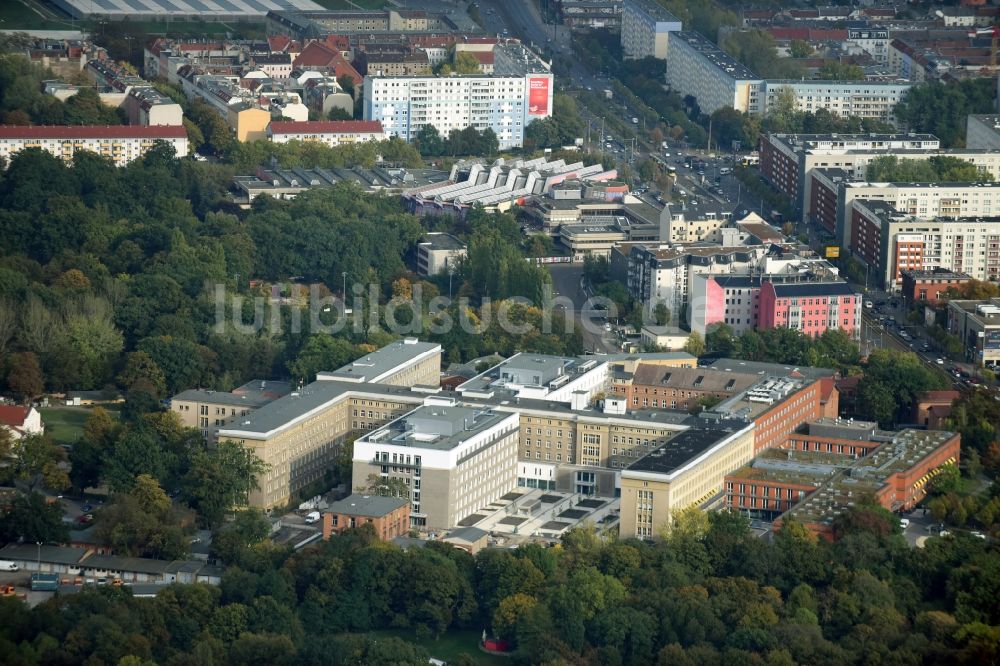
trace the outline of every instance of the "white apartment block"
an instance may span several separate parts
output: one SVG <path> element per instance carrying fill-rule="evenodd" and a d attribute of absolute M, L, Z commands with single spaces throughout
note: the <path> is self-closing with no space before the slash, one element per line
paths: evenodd
<path fill-rule="evenodd" d="M 940 218 L 987 218 L 1000 217 L 1000 183 L 883 183 L 847 182 L 840 185 L 837 227 L 837 238 L 842 247 L 851 247 L 855 244 L 851 203 L 856 199 L 884 201 L 902 214 L 925 220 Z M 959 268 L 955 270 L 970 272 L 965 269 Z"/>
<path fill-rule="evenodd" d="M 807 80 L 769 80 L 764 83 L 762 112 L 766 113 L 775 104 L 780 91 L 790 89 L 795 95 L 797 111 L 814 112 L 822 108 L 844 117 L 850 116 L 873 119 L 891 123 L 895 122 L 894 109 L 904 95 L 914 84 L 909 82 L 837 81 Z"/>
<path fill-rule="evenodd" d="M 354 444 L 353 473 L 355 484 L 362 483 L 372 475 L 403 480 L 410 490 L 412 526 L 445 529 L 457 526 L 459 521 L 495 501 L 516 487 L 519 434 L 519 415 L 459 406 L 446 399 L 429 398 L 425 405 L 356 440 Z"/>
<path fill-rule="evenodd" d="M 888 64 L 888 53 L 890 40 L 888 28 L 848 28 L 848 34 L 847 43 L 855 45 L 863 51 L 871 56 L 876 63 L 883 65 Z"/>
<path fill-rule="evenodd" d="M 670 32 L 666 60 L 666 82 L 673 90 L 682 96 L 691 95 L 696 98 L 702 112 L 709 114 L 723 107 L 731 107 L 741 112 L 761 113 L 763 109 L 761 95 L 763 80 L 716 45 L 697 32 Z"/>
<path fill-rule="evenodd" d="M 666 59 L 668 47 L 668 33 L 682 31 L 682 22 L 653 0 L 625 0 L 622 13 L 621 40 L 625 58 L 638 59 L 652 56 L 661 59 Z"/>
<path fill-rule="evenodd" d="M 944 218 L 922 219 L 898 210 L 883 201 L 855 200 L 851 204 L 853 224 L 851 251 L 868 265 L 871 273 L 871 285 L 897 291 L 901 284 L 901 272 L 907 270 L 928 270 L 939 268 L 967 274 L 977 280 L 996 282 L 1000 277 L 1000 218 Z"/>
<path fill-rule="evenodd" d="M 376 121 L 349 120 L 347 121 L 270 121 L 267 130 L 267 139 L 274 143 L 286 143 L 290 141 L 318 142 L 332 147 L 369 141 L 381 141 L 386 137 L 380 123 Z"/>
<path fill-rule="evenodd" d="M 89 151 L 101 156 L 111 158 L 116 166 L 123 166 L 135 159 L 142 157 L 159 141 L 163 141 L 174 148 L 177 157 L 185 157 L 188 153 L 188 143 L 187 132 L 183 126 L 19 126 L 0 125 L 0 157 L 9 163 L 10 158 L 25 148 L 40 148 L 70 163 L 76 151 Z"/>
<path fill-rule="evenodd" d="M 366 120 L 379 121 L 387 134 L 410 142 L 425 125 L 433 125 L 444 138 L 453 130 L 462 130 L 470 126 L 480 131 L 490 128 L 497 135 L 500 150 L 522 147 L 525 129 L 529 123 L 551 116 L 554 81 L 549 71 L 515 76 L 481 75 L 438 77 L 366 77 L 364 87 L 364 116 Z"/>

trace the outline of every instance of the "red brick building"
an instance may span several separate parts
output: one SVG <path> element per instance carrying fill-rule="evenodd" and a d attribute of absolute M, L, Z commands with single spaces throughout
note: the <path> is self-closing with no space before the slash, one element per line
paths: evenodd
<path fill-rule="evenodd" d="M 388 541 L 398 536 L 406 536 L 410 531 L 410 502 L 406 499 L 390 497 L 353 495 L 332 504 L 322 516 L 322 535 L 325 540 L 345 530 L 372 523 L 376 534 L 382 541 Z"/>
<path fill-rule="evenodd" d="M 842 422 L 818 428 L 811 422 L 806 435 L 795 438 L 797 445 L 807 445 L 807 451 L 790 448 L 768 452 L 725 478 L 728 506 L 766 517 L 785 511 L 773 521 L 774 530 L 779 530 L 784 519 L 792 518 L 823 538 L 835 539 L 834 527 L 837 517 L 849 508 L 865 502 L 873 502 L 892 512 L 907 512 L 925 498 L 929 482 L 948 464 L 958 464 L 960 457 L 960 434 L 944 431 L 906 430 L 890 433 L 876 430 L 868 423 Z"/>
<path fill-rule="evenodd" d="M 614 383 L 611 390 L 614 395 L 626 398 L 628 409 L 633 410 L 653 408 L 688 410 L 696 406 L 701 399 L 707 396 L 721 399 L 735 395 L 747 389 L 759 380 L 758 376 L 742 373 L 724 372 L 707 368 L 681 368 L 651 364 L 638 364 L 631 379 L 625 383 Z"/>
<path fill-rule="evenodd" d="M 951 416 L 953 402 L 960 397 L 959 391 L 949 390 L 942 391 L 929 391 L 919 396 L 914 406 L 913 422 L 932 430 L 942 428 L 946 419 Z"/>
<path fill-rule="evenodd" d="M 964 273 L 957 272 L 942 268 L 935 268 L 931 270 L 901 270 L 902 288 L 902 295 L 907 302 L 913 304 L 921 301 L 933 304 L 940 303 L 942 294 L 950 289 L 959 287 L 972 280 L 971 276 Z"/>

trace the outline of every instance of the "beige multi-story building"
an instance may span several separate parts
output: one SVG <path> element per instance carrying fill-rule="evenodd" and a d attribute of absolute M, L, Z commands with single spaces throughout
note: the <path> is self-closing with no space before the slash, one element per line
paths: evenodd
<path fill-rule="evenodd" d="M 271 120 L 266 129 L 267 138 L 274 143 L 287 143 L 291 141 L 318 142 L 332 147 L 369 141 L 382 141 L 385 137 L 381 124 L 377 121 L 350 120 L 340 121 L 281 121 Z"/>
<path fill-rule="evenodd" d="M 652 56 L 661 59 L 666 59 L 668 47 L 668 33 L 682 30 L 682 22 L 654 0 L 625 0 L 621 17 L 621 42 L 625 57 L 639 59 Z"/>
<path fill-rule="evenodd" d="M 436 387 L 440 384 L 441 362 L 441 346 L 436 343 L 422 342 L 415 338 L 406 338 L 391 343 L 356 360 L 334 371 L 317 373 L 317 380 L 331 380 L 364 383 L 377 383 L 401 386 L 423 385 Z"/>
<path fill-rule="evenodd" d="M 517 469 L 518 415 L 464 407 L 442 400 L 438 403 L 423 406 L 356 440 L 354 444 L 353 475 L 355 484 L 371 477 L 402 479 L 409 489 L 412 526 L 444 529 L 457 526 L 461 520 L 495 501 L 516 487 Z"/>
<path fill-rule="evenodd" d="M 732 421 L 706 422 L 704 426 L 691 428 L 682 432 L 624 470 L 621 475 L 621 510 L 620 537 L 650 539 L 663 535 L 672 523 L 676 513 L 690 507 L 699 507 L 711 500 L 722 492 L 725 475 L 749 462 L 754 456 L 754 423 L 741 420 Z"/>
<path fill-rule="evenodd" d="M 352 434 L 377 428 L 419 405 L 424 396 L 391 386 L 379 385 L 382 390 L 368 391 L 367 386 L 339 381 L 319 380 L 266 405 L 230 423 L 218 433 L 219 440 L 234 440 L 249 448 L 266 464 L 267 470 L 258 480 L 259 488 L 250 494 L 249 505 L 267 510 L 286 506 L 302 488 L 323 477 L 327 470 L 334 465 L 340 447 Z M 404 395 L 393 395 L 393 388 Z"/>
<path fill-rule="evenodd" d="M 217 441 L 218 430 L 235 419 L 246 416 L 258 408 L 289 393 L 291 389 L 287 382 L 254 380 L 230 392 L 199 389 L 186 390 L 171 398 L 170 411 L 178 415 L 183 426 L 198 429 L 209 442 Z"/>

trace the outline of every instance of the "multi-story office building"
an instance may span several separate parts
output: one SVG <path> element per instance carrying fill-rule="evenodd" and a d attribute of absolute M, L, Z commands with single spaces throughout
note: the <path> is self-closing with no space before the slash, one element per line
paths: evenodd
<path fill-rule="evenodd" d="M 356 360 L 336 370 L 317 373 L 317 380 L 341 381 L 363 383 L 376 383 L 401 386 L 436 386 L 440 384 L 442 346 L 436 343 L 421 342 L 415 338 L 406 338 L 391 343 Z"/>
<path fill-rule="evenodd" d="M 628 379 L 621 382 L 615 381 L 612 385 L 611 394 L 625 399 L 628 408 L 635 410 L 667 408 L 688 411 L 703 403 L 706 398 L 720 399 L 730 397 L 747 389 L 758 381 L 758 376 L 740 373 L 727 373 L 699 368 L 678 368 L 640 363 Z"/>
<path fill-rule="evenodd" d="M 246 416 L 259 407 L 290 393 L 291 389 L 288 383 L 262 380 L 254 380 L 230 392 L 199 389 L 186 390 L 172 397 L 170 401 L 170 411 L 178 415 L 183 426 L 198 429 L 209 442 L 217 441 L 219 429 L 239 418 Z"/>
<path fill-rule="evenodd" d="M 911 510 L 926 496 L 930 480 L 942 472 L 946 466 L 959 464 L 961 443 L 958 433 L 945 431 L 907 430 L 889 432 L 876 430 L 874 423 L 809 422 L 803 435 L 790 439 L 784 451 L 772 450 L 726 477 L 727 504 L 732 508 L 774 521 L 774 529 L 778 531 L 786 520 L 795 520 L 819 536 L 829 540 L 835 539 L 834 527 L 837 517 L 862 500 L 873 501 L 889 511 L 904 512 Z"/>
<path fill-rule="evenodd" d="M 659 537 L 672 523 L 677 512 L 692 507 L 701 507 L 720 493 L 725 475 L 731 470 L 746 464 L 754 456 L 754 424 L 742 420 L 728 421 L 713 421 L 706 419 L 703 425 L 693 427 L 677 435 L 625 469 L 621 474 L 620 536 L 647 539 Z"/>
<path fill-rule="evenodd" d="M 467 256 L 467 248 L 465 244 L 453 235 L 442 232 L 436 232 L 425 235 L 417 247 L 417 273 L 424 276 L 434 276 L 444 272 L 449 274 L 457 269 L 458 262 Z"/>
<path fill-rule="evenodd" d="M 186 157 L 188 153 L 188 138 L 184 126 L 86 126 L 22 126 L 0 125 L 0 158 L 9 164 L 11 158 L 25 148 L 39 148 L 67 162 L 71 162 L 76 151 L 88 151 L 111 159 L 116 166 L 123 166 L 143 156 L 159 142 L 164 142 L 173 148 L 177 157 Z"/>
<path fill-rule="evenodd" d="M 458 394 L 468 398 L 488 398 L 499 393 L 509 394 L 515 397 L 568 404 L 577 409 L 587 407 L 597 394 L 602 392 L 606 384 L 610 367 L 608 361 L 602 357 L 580 358 L 536 354 L 518 353 L 456 387 Z"/>
<path fill-rule="evenodd" d="M 966 361 L 996 369 L 1000 362 L 1000 299 L 993 298 L 988 300 L 949 300 L 947 313 L 949 332 L 959 338 L 963 343 Z"/>
<path fill-rule="evenodd" d="M 353 480 L 362 484 L 369 478 L 402 479 L 410 490 L 411 526 L 442 528 L 458 526 L 461 520 L 495 501 L 516 487 L 519 431 L 519 417 L 515 414 L 469 408 L 444 402 L 423 406 L 354 441 Z"/>
<path fill-rule="evenodd" d="M 998 218 L 939 217 L 927 218 L 902 212 L 886 201 L 854 199 L 849 207 L 851 237 L 845 247 L 866 264 L 869 282 L 874 286 L 896 291 L 901 288 L 904 271 L 924 271 L 937 268 L 964 274 L 976 279 L 994 281 L 1000 279 L 1000 222 Z"/>
<path fill-rule="evenodd" d="M 272 120 L 268 125 L 266 132 L 268 140 L 275 143 L 286 143 L 290 141 L 318 142 L 332 147 L 369 141 L 380 141 L 386 137 L 379 121 L 348 120 L 344 121 L 278 121 Z"/>
<path fill-rule="evenodd" d="M 621 43 L 625 57 L 638 59 L 648 57 L 663 59 L 667 58 L 668 44 L 668 34 L 672 32 L 676 33 L 682 30 L 682 22 L 654 0 L 624 0 L 621 18 Z"/>
<path fill-rule="evenodd" d="M 739 111 L 754 114 L 763 113 L 764 101 L 762 94 L 763 80 L 715 44 L 696 32 L 684 31 L 669 33 L 666 60 L 666 81 L 671 88 L 682 96 L 690 95 L 695 97 L 702 112 L 710 114 L 721 108 L 731 107 Z"/>
<path fill-rule="evenodd" d="M 447 77 L 366 77 L 364 89 L 364 116 L 366 120 L 380 121 L 387 134 L 409 141 L 415 138 L 425 125 L 433 125 L 442 136 L 448 136 L 451 131 L 473 127 L 479 131 L 490 129 L 497 135 L 500 150 L 522 147 L 527 124 L 551 116 L 552 110 L 553 78 L 550 72 L 543 70 L 520 75 L 463 75 Z"/>
<path fill-rule="evenodd" d="M 823 108 L 839 116 L 865 118 L 895 123 L 894 109 L 905 94 L 914 84 L 909 82 L 850 81 L 806 80 L 765 80 L 762 92 L 763 103 L 762 114 L 774 108 L 780 96 L 790 90 L 795 99 L 795 110 L 812 113 Z"/>

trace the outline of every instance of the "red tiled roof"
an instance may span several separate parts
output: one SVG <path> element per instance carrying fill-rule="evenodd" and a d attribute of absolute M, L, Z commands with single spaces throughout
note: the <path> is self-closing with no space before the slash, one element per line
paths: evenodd
<path fill-rule="evenodd" d="M 282 35 L 275 35 L 267 37 L 267 42 L 269 47 L 272 52 L 282 52 L 290 45 L 291 41 L 289 37 Z"/>
<path fill-rule="evenodd" d="M 350 120 L 346 121 L 271 121 L 270 126 L 271 134 L 352 133 L 382 133 L 383 129 L 380 121 Z"/>
<path fill-rule="evenodd" d="M 325 67 L 330 65 L 338 53 L 317 42 L 312 42 L 305 46 L 294 62 L 295 67 L 312 66 L 316 66 Z"/>
<path fill-rule="evenodd" d="M 37 125 L 30 126 L 0 125 L 0 138 L 54 138 L 58 139 L 93 138 L 183 138 L 187 136 L 186 129 L 182 126 L 94 125 L 64 126 Z"/>
<path fill-rule="evenodd" d="M 0 424 L 15 428 L 22 427 L 29 412 L 28 407 L 20 406 L 0 405 Z"/>
<path fill-rule="evenodd" d="M 960 392 L 953 390 L 940 390 L 936 391 L 928 391 L 921 395 L 918 399 L 920 402 L 939 401 L 948 401 L 950 402 L 956 399 L 960 396 Z"/>
<path fill-rule="evenodd" d="M 482 65 L 490 64 L 494 64 L 494 53 L 491 51 L 486 52 L 478 51 L 464 51 L 464 53 L 469 53 Z"/>

